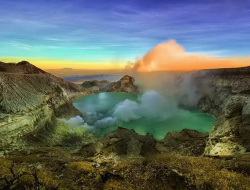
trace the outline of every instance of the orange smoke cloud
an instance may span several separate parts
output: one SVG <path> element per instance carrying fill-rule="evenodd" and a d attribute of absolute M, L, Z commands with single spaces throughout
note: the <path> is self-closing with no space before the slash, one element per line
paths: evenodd
<path fill-rule="evenodd" d="M 178 44 L 175 40 L 170 40 L 170 41 L 162 43 L 156 46 L 151 50 L 143 57 L 135 63 L 134 68 L 135 69 L 140 72 L 163 71 L 185 71 L 196 70 L 207 69 L 220 68 L 239 67 L 246 66 L 250 65 L 250 57 L 242 58 L 215 58 L 208 56 L 195 54 L 191 54 L 187 53 L 183 47 Z"/>

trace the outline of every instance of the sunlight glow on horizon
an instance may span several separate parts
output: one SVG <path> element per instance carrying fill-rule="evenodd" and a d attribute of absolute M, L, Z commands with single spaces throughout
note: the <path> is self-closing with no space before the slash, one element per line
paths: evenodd
<path fill-rule="evenodd" d="M 63 69 L 68 68 L 72 69 L 87 70 L 117 70 L 124 69 L 126 62 L 123 62 L 119 61 L 118 64 L 113 62 L 91 62 L 77 61 L 71 60 L 73 61 L 67 60 L 61 60 L 42 58 L 33 58 L 15 57 L 0 57 L 0 61 L 2 61 L 8 63 L 17 63 L 23 60 L 27 61 L 36 66 L 44 70 Z"/>

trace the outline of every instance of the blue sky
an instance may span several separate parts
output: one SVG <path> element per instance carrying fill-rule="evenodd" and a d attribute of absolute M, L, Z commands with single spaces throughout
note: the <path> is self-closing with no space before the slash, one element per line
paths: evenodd
<path fill-rule="evenodd" d="M 118 60 L 132 61 L 144 54 L 156 45 L 170 39 L 174 39 L 185 48 L 187 52 L 195 52 L 208 55 L 222 57 L 249 56 L 250 52 L 250 1 L 244 0 L 216 0 L 201 0 L 197 1 L 189 0 L 179 0 L 173 1 L 161 0 L 129 0 L 125 1 L 113 0 L 51 0 L 47 1 L 43 0 L 0 0 L 0 57 L 25 57 L 57 59 L 63 60 L 90 61 L 94 61 L 98 62 L 105 61 L 114 62 Z"/>

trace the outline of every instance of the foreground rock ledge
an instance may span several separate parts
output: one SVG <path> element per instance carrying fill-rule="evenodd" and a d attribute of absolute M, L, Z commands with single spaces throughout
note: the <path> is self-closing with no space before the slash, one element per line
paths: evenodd
<path fill-rule="evenodd" d="M 120 156 L 127 156 L 131 157 L 142 156 L 150 156 L 154 155 L 158 153 L 173 153 L 182 155 L 197 156 L 201 156 L 204 152 L 204 151 L 208 137 L 208 133 L 203 133 L 193 130 L 185 129 L 180 132 L 175 131 L 169 132 L 163 140 L 157 141 L 151 134 L 141 135 L 137 134 L 133 129 L 131 130 L 120 127 L 117 130 L 110 132 L 99 138 L 94 142 L 83 146 L 79 153 L 82 157 L 91 157 L 97 154 L 107 155 L 114 154 Z"/>

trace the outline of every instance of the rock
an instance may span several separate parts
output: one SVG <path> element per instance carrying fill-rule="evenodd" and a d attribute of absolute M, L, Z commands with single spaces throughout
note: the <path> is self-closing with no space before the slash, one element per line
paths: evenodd
<path fill-rule="evenodd" d="M 233 104 L 227 107 L 225 111 L 225 117 L 229 119 L 230 118 L 241 115 L 242 113 L 243 105 L 240 103 L 236 103 L 234 104 Z"/>
<path fill-rule="evenodd" d="M 28 61 L 22 61 L 16 64 L 14 63 L 8 63 L 8 64 L 1 62 L 0 63 L 0 72 L 10 73 L 14 73 L 33 74 L 45 74 L 46 72 L 29 63 Z"/>
<path fill-rule="evenodd" d="M 208 93 L 203 95 L 199 101 L 197 108 L 200 110 L 216 117 L 219 123 L 212 128 L 206 148 L 205 155 L 212 156 L 231 156 L 233 157 L 249 151 L 249 141 L 246 137 L 246 134 L 249 134 L 249 128 L 247 121 L 250 114 L 250 67 L 243 67 L 241 68 L 217 69 L 198 71 L 193 73 L 192 78 L 196 89 L 205 89 L 201 86 L 206 86 Z"/>
<path fill-rule="evenodd" d="M 208 94 L 199 101 L 198 108 L 202 111 L 206 112 L 217 117 L 224 115 L 228 111 L 228 107 L 235 104 L 236 105 L 235 110 L 239 115 L 240 109 L 240 103 L 242 106 L 242 114 L 250 114 L 250 67 L 243 67 L 241 68 L 217 69 L 212 70 L 200 71 L 196 72 L 196 75 L 193 76 L 195 79 L 196 77 L 202 75 L 198 73 L 206 72 L 205 76 L 199 78 L 199 81 L 205 81 L 207 85 L 205 85 L 211 89 L 209 94 Z"/>
<path fill-rule="evenodd" d="M 236 156 L 236 158 L 231 161 L 231 165 L 230 166 L 232 170 L 242 173 L 246 173 L 248 176 L 250 173 L 250 153 L 245 153 L 247 154 L 243 154 Z"/>
<path fill-rule="evenodd" d="M 217 124 L 213 126 L 211 131 L 209 135 L 209 139 L 205 150 L 205 155 L 210 156 L 230 157 L 234 157 L 238 155 L 238 154 L 242 154 L 250 151 L 250 115 L 240 115 L 242 116 L 237 116 L 229 119 L 227 118 L 221 119 L 221 121 Z"/>
<path fill-rule="evenodd" d="M 206 146 L 206 142 L 208 138 L 208 133 L 202 133 L 195 130 L 185 129 L 184 128 L 181 132 L 173 131 L 169 132 L 164 139 L 157 142 L 157 148 L 159 152 L 164 153 L 175 153 L 183 155 L 199 156 L 203 154 L 204 151 Z"/>
<path fill-rule="evenodd" d="M 110 132 L 106 134 L 102 138 L 98 139 L 95 143 L 85 146 L 81 149 L 79 153 L 83 156 L 92 156 L 95 154 L 102 154 L 107 155 L 112 154 L 128 156 L 145 156 L 153 154 L 157 152 L 156 147 L 155 149 L 156 144 L 156 140 L 154 138 L 151 134 L 144 135 L 140 135 L 138 134 L 133 130 L 131 130 L 119 127 L 118 129 L 112 132 Z"/>
<path fill-rule="evenodd" d="M 133 77 L 126 75 L 122 77 L 119 81 L 112 83 L 112 84 L 108 90 L 106 91 L 117 92 L 121 92 L 136 93 L 138 92 L 138 88 L 135 84 L 134 86 L 134 81 L 135 81 Z"/>
<path fill-rule="evenodd" d="M 93 90 L 91 88 L 95 89 L 96 91 L 98 88 L 99 92 L 104 92 L 109 84 L 110 84 L 110 82 L 106 80 L 92 80 L 90 81 L 86 81 L 81 84 L 81 86 L 89 90 Z"/>
<path fill-rule="evenodd" d="M 99 90 L 99 92 L 120 92 L 135 93 L 139 92 L 139 88 L 134 83 L 135 81 L 133 77 L 126 75 L 116 82 L 110 82 L 106 80 L 102 80 L 98 81 L 97 80 L 87 81 L 84 82 L 80 85 L 90 91 L 95 91 L 96 93 L 98 88 Z"/>

